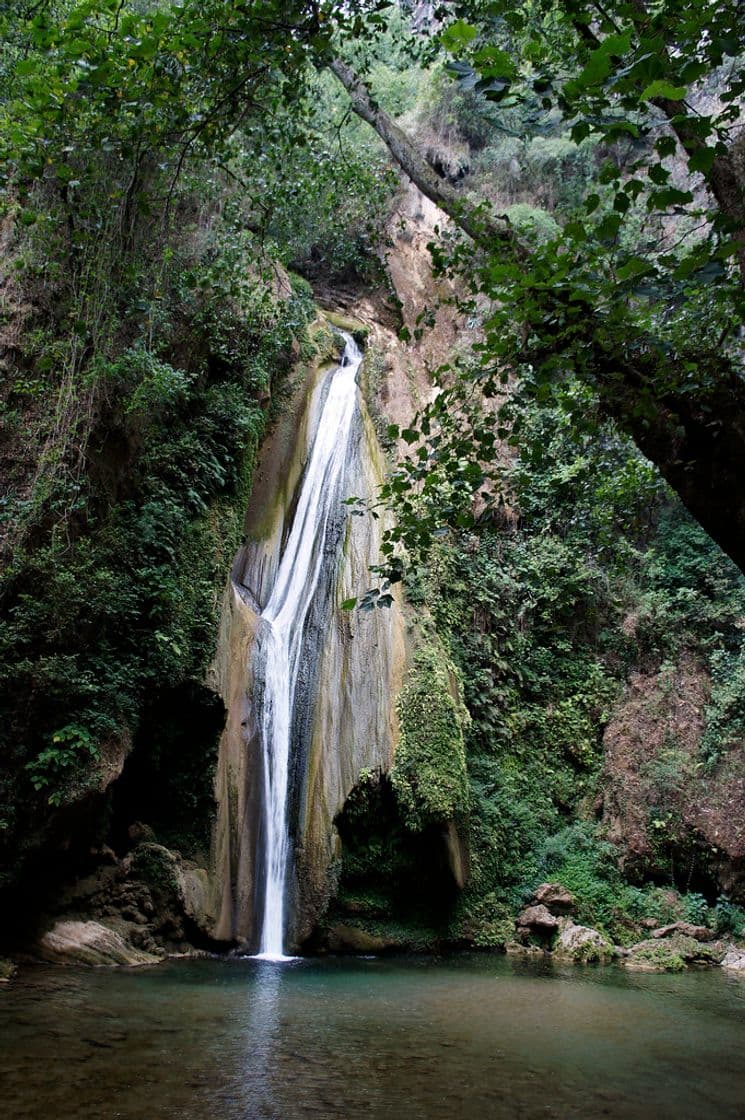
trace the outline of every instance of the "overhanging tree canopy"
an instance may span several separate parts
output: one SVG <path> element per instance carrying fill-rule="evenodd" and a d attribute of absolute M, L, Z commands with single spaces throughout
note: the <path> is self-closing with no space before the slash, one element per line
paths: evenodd
<path fill-rule="evenodd" d="M 498 308 L 485 323 L 486 342 L 480 377 L 488 393 L 504 369 L 520 370 L 523 382 L 541 399 L 555 393 L 567 374 L 578 375 L 597 392 L 601 409 L 633 437 L 701 524 L 741 568 L 745 568 L 745 502 L 741 483 L 745 460 L 745 387 L 741 359 L 745 218 L 739 114 L 745 79 L 738 60 L 743 22 L 738 3 L 645 5 L 638 0 L 601 6 L 563 0 L 559 3 L 457 5 L 472 22 L 461 19 L 446 28 L 440 39 L 455 57 L 449 66 L 457 80 L 499 104 L 529 103 L 538 110 L 560 108 L 578 141 L 595 132 L 610 148 L 624 141 L 632 152 L 623 165 L 609 161 L 600 173 L 597 189 L 578 202 L 577 216 L 549 244 L 526 246 L 515 230 L 438 176 L 349 65 L 337 58 L 329 66 L 348 91 L 354 111 L 375 128 L 404 172 L 486 252 L 478 266 L 479 287 Z M 666 227 L 659 244 L 641 249 L 624 238 L 625 224 L 638 210 L 658 214 Z M 449 404 L 447 395 L 433 404 L 432 416 Z"/>

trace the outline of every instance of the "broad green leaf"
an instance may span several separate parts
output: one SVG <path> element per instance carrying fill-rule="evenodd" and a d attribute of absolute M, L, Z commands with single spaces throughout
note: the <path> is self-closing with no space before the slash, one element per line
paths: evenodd
<path fill-rule="evenodd" d="M 664 79 L 657 79 L 649 84 L 640 96 L 639 100 L 642 102 L 658 99 L 677 101 L 684 99 L 687 92 L 686 87 L 673 85 L 672 83 Z"/>
<path fill-rule="evenodd" d="M 441 34 L 440 39 L 444 49 L 452 53 L 457 53 L 469 45 L 477 36 L 477 29 L 460 18 L 444 30 Z"/>

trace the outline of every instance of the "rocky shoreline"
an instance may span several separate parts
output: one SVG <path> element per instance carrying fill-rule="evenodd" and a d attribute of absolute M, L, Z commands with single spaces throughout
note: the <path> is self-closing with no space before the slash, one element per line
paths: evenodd
<path fill-rule="evenodd" d="M 651 929 L 648 936 L 629 946 L 614 945 L 601 931 L 576 923 L 571 916 L 576 907 L 576 901 L 571 893 L 557 883 L 544 883 L 535 892 L 516 919 L 516 938 L 505 945 L 507 953 L 524 954 L 545 954 L 557 960 L 580 964 L 617 962 L 624 967 L 637 970 L 676 972 L 691 966 L 717 966 L 745 973 L 745 946 L 719 938 L 709 927 L 684 921 L 677 921 Z"/>
<path fill-rule="evenodd" d="M 112 862 L 108 871 L 76 886 L 75 908 L 50 923 L 34 944 L 11 959 L 0 958 L 0 983 L 11 981 L 19 964 L 38 963 L 106 968 L 152 966 L 174 958 L 198 957 L 232 948 L 208 942 L 200 932 L 188 875 L 177 854 L 145 839 L 126 860 Z M 599 965 L 615 964 L 630 970 L 672 972 L 701 967 L 720 968 L 745 976 L 745 944 L 719 937 L 710 927 L 680 920 L 648 930 L 648 936 L 628 946 L 616 945 L 602 932 L 575 920 L 577 905 L 574 896 L 559 883 L 545 883 L 539 886 L 515 919 L 514 936 L 497 949 L 510 955 L 546 959 L 560 964 Z M 379 954 L 411 951 L 411 947 L 394 939 L 376 936 L 352 924 L 337 924 L 328 930 L 316 952 L 342 954 Z M 465 944 L 455 948 L 471 949 L 476 946 Z"/>

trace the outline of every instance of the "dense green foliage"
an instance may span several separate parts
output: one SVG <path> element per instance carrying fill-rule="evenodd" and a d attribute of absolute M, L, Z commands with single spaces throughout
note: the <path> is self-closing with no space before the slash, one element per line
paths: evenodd
<path fill-rule="evenodd" d="M 579 917 L 623 941 L 641 916 L 666 916 L 655 899 L 626 884 L 618 870 L 616 849 L 602 841 L 595 819 L 595 799 L 602 786 L 602 733 L 630 669 L 653 670 L 692 651 L 711 662 L 715 682 L 700 761 L 709 757 L 713 740 L 722 748 L 742 731 L 738 722 L 742 691 L 736 678 L 726 678 L 717 667 L 723 660 L 742 657 L 743 578 L 667 495 L 654 473 L 627 442 L 608 431 L 600 444 L 589 436 L 578 439 L 566 420 L 530 405 L 522 422 L 541 431 L 529 456 L 517 460 L 510 473 L 521 518 L 478 538 L 468 533 L 441 540 L 430 551 L 413 588 L 427 604 L 463 676 L 465 701 L 472 718 L 466 740 L 472 811 L 470 817 L 471 879 L 454 926 L 484 937 L 505 909 L 514 909 L 540 881 L 557 878 L 578 895 Z M 647 868 L 671 886 L 686 889 L 693 861 L 706 878 L 706 853 L 688 853 L 681 835 L 681 878 L 670 880 L 670 851 L 658 868 Z M 624 624 L 633 612 L 635 626 Z"/>
<path fill-rule="evenodd" d="M 5 353 L 0 396 L 9 487 L 0 512 L 1 543 L 8 559 L 2 585 L 3 620 L 0 635 L 3 774 L 0 785 L 0 832 L 4 873 L 10 880 L 56 810 L 80 801 L 135 748 L 116 796 L 122 819 L 141 811 L 182 848 L 204 844 L 212 805 L 212 764 L 220 721 L 200 687 L 214 647 L 224 579 L 239 540 L 255 453 L 291 365 L 311 355 L 305 327 L 315 313 L 308 286 L 284 272 L 284 264 L 334 277 L 371 273 L 377 219 L 390 193 L 389 175 L 376 149 L 360 147 L 348 168 L 333 150 L 349 130 L 332 95 L 319 86 L 308 96 L 308 61 L 328 48 L 333 29 L 326 9 L 302 4 L 139 4 L 60 1 L 0 12 L 4 41 L 0 65 L 0 192 L 9 287 L 0 343 Z M 362 29 L 353 4 L 339 18 Z"/>
<path fill-rule="evenodd" d="M 248 280 L 249 262 L 244 254 L 224 256 L 218 247 L 207 259 L 174 271 L 161 297 L 157 328 L 114 359 L 93 361 L 87 382 L 97 393 L 97 414 L 89 434 L 87 469 L 73 481 L 59 473 L 51 477 L 37 513 L 36 528 L 16 554 L 6 579 L 2 644 L 5 757 L 17 759 L 3 803 L 25 804 L 24 771 L 54 806 L 73 796 L 76 782 L 94 782 L 99 746 L 135 732 L 147 698 L 203 674 L 214 646 L 222 585 L 238 542 L 253 460 L 267 418 L 260 402 L 292 361 L 291 341 L 301 334 L 310 309 L 304 295 L 275 303 L 262 279 Z M 53 511 L 65 509 L 63 532 Z"/>
<path fill-rule="evenodd" d="M 454 668 L 447 662 L 444 652 L 436 645 L 423 643 L 417 650 L 405 686 L 397 701 L 400 735 L 391 782 L 406 822 L 412 829 L 421 830 L 425 825 L 438 822 L 445 823 L 464 814 L 468 806 L 463 730 L 469 720 L 460 696 L 461 685 Z"/>
<path fill-rule="evenodd" d="M 362 782 L 339 823 L 346 850 L 341 895 L 376 920 L 407 910 L 413 922 L 487 945 L 505 941 L 512 914 L 541 879 L 557 877 L 578 896 L 578 916 L 621 940 L 632 939 L 642 919 L 694 915 L 722 931 L 742 933 L 742 913 L 715 894 L 707 854 L 659 813 L 660 837 L 645 872 L 657 885 L 626 882 L 597 822 L 604 728 L 630 674 L 694 660 L 713 682 L 697 766 L 711 775 L 745 735 L 745 585 L 622 432 L 631 433 L 699 516 L 695 483 L 709 444 L 686 445 L 691 429 L 707 440 L 739 417 L 742 189 L 731 177 L 734 123 L 743 91 L 736 3 L 584 6 L 573 2 L 461 3 L 445 8 L 446 21 L 413 35 L 404 16 L 378 3 L 132 3 L 62 0 L 0 13 L 5 44 L 0 65 L 0 177 L 8 274 L 0 405 L 8 434 L 11 487 L 0 516 L 7 565 L 2 586 L 0 840 L 9 877 L 54 812 L 81 801 L 135 744 L 119 793 L 123 818 L 142 812 L 169 841 L 186 848 L 204 843 L 211 804 L 210 771 L 220 718 L 199 689 L 215 643 L 221 587 L 237 544 L 256 451 L 291 365 L 311 355 L 305 329 L 315 310 L 305 276 L 320 286 L 385 284 L 380 245 L 395 182 L 382 145 L 349 117 L 346 96 L 323 69 L 338 50 L 356 63 L 385 107 L 416 133 L 439 175 L 482 200 L 501 236 L 472 245 L 451 232 L 431 248 L 437 270 L 466 281 L 459 309 L 482 334 L 473 354 L 443 355 L 439 394 L 399 435 L 411 450 L 383 491 L 400 519 L 386 543 L 387 577 L 405 576 L 410 603 L 429 618 L 398 707 L 402 739 L 391 780 Z M 455 821 L 470 851 L 469 887 L 433 908 L 431 895 L 448 875 L 444 831 Z M 658 785 L 675 789 L 684 778 L 674 744 L 656 763 Z M 705 898 L 688 890 L 695 861 Z"/>
<path fill-rule="evenodd" d="M 432 248 L 438 267 L 467 276 L 474 296 L 468 312 L 482 321 L 484 336 L 477 358 L 446 378 L 445 390 L 411 427 L 423 436 L 422 456 L 409 467 L 409 484 L 415 488 L 425 470 L 437 469 L 459 479 L 464 455 L 473 461 L 469 482 L 477 491 L 494 466 L 495 418 L 477 428 L 452 425 L 451 417 L 479 392 L 493 399 L 508 381 L 540 403 L 550 400 L 573 413 L 577 426 L 597 425 L 600 416 L 610 414 L 657 466 L 693 514 L 741 567 L 745 562 L 745 512 L 735 492 L 745 405 L 739 337 L 743 316 L 745 180 L 735 122 L 745 79 L 738 49 L 742 21 L 739 5 L 612 5 L 601 10 L 553 0 L 549 3 L 457 5 L 473 21 L 457 20 L 438 35 L 463 96 L 448 98 L 453 130 L 442 146 L 464 152 L 467 190 L 455 193 L 422 170 L 415 144 L 395 138 L 371 94 L 356 98 L 354 81 L 343 78 L 358 112 L 375 125 L 398 161 L 469 235 L 470 243 L 451 239 Z M 547 168 L 566 170 L 572 190 L 514 195 L 525 186 L 532 154 Z M 587 419 L 585 399 L 566 392 L 567 383 L 579 377 L 597 403 Z M 420 531 L 404 508 L 400 533 Z"/>

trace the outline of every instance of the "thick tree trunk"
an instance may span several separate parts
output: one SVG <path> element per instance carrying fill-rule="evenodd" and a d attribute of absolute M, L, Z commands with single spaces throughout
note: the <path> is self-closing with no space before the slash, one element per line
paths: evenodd
<path fill-rule="evenodd" d="M 651 350 L 647 362 L 625 355 L 619 346 L 610 353 L 598 340 L 590 320 L 588 324 L 588 345 L 593 353 L 592 372 L 604 408 L 634 440 L 639 448 L 657 467 L 699 523 L 744 572 L 745 563 L 745 380 L 724 363 L 721 376 L 706 395 L 660 394 L 655 385 L 656 354 Z M 524 253 L 508 223 L 485 216 L 484 209 L 472 203 L 435 174 L 415 145 L 376 102 L 350 67 L 335 59 L 330 68 L 349 93 L 354 111 L 372 126 L 387 145 L 394 159 L 424 194 L 477 243 L 492 251 L 498 242 L 518 258 Z"/>
<path fill-rule="evenodd" d="M 650 354 L 648 375 L 634 362 L 619 353 L 609 354 L 596 351 L 594 369 L 604 409 L 634 441 L 645 456 L 653 462 L 696 520 L 741 569 L 745 570 L 745 380 L 735 372 L 727 369 L 712 388 L 701 394 L 660 394 L 654 392 L 654 377 L 659 371 L 656 355 Z"/>

